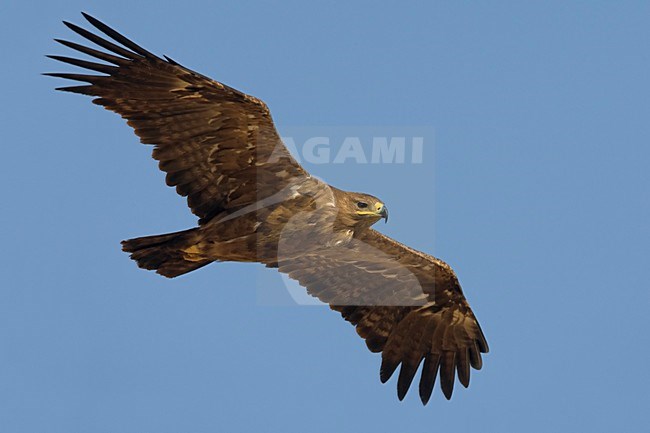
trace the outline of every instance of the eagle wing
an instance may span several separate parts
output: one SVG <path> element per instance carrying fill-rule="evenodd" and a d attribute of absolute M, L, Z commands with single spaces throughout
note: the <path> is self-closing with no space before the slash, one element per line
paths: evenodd
<path fill-rule="evenodd" d="M 344 319 L 352 323 L 371 351 L 382 352 L 381 381 L 386 382 L 401 363 L 397 387 L 399 400 L 404 398 L 420 365 L 424 361 L 419 386 L 420 397 L 424 405 L 429 401 L 437 376 L 446 399 L 451 399 L 456 373 L 462 385 L 469 386 L 470 366 L 478 370 L 482 367 L 481 353 L 488 353 L 488 345 L 478 322 L 465 298 L 455 273 L 446 263 L 408 247 L 370 228 L 350 243 L 284 259 L 279 258 L 277 265 L 279 270 L 306 287 L 308 292 L 341 313 Z"/>
<path fill-rule="evenodd" d="M 252 204 L 281 190 L 290 182 L 309 175 L 294 159 L 283 144 L 275 128 L 268 108 L 262 101 L 184 67 L 167 57 L 163 60 L 139 46 L 91 16 L 83 14 L 90 23 L 114 41 L 109 41 L 71 23 L 63 22 L 73 31 L 107 51 L 101 51 L 72 42 L 56 39 L 59 43 L 107 63 L 99 63 L 62 56 L 47 56 L 60 61 L 104 74 L 99 76 L 67 73 L 51 73 L 47 75 L 79 81 L 87 84 L 57 89 L 98 97 L 92 101 L 119 114 L 128 121 L 143 144 L 154 144 L 153 157 L 158 160 L 160 169 L 167 173 L 166 181 L 169 186 L 175 186 L 178 193 L 187 197 L 189 208 L 204 222 L 223 211 L 235 209 Z"/>

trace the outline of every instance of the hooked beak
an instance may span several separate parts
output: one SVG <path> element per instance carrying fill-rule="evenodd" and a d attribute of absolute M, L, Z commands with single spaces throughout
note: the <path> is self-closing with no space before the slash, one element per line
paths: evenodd
<path fill-rule="evenodd" d="M 386 206 L 383 206 L 379 214 L 385 221 L 386 224 L 388 220 L 388 211 Z"/>

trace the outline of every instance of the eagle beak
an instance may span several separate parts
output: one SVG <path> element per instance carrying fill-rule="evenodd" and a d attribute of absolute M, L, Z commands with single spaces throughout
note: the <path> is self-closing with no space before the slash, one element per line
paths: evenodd
<path fill-rule="evenodd" d="M 388 220 L 388 211 L 386 206 L 383 206 L 379 214 L 385 221 L 386 224 Z"/>

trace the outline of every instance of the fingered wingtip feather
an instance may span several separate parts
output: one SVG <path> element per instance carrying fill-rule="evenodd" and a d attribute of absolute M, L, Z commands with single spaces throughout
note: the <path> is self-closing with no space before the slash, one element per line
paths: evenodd
<path fill-rule="evenodd" d="M 426 405 L 432 394 L 436 379 L 439 369 L 440 355 L 435 353 L 430 353 L 425 356 L 424 363 L 422 369 L 421 377 L 419 385 L 419 394 L 423 405 Z"/>
<path fill-rule="evenodd" d="M 87 21 L 92 25 L 103 33 L 124 46 L 145 57 L 155 58 L 158 59 L 154 54 L 143 48 L 107 25 L 86 13 L 82 12 L 82 14 Z"/>
<path fill-rule="evenodd" d="M 98 19 L 86 12 L 82 11 L 80 12 L 84 19 L 85 19 L 94 26 L 97 27 L 96 23 L 103 25 L 103 23 Z"/>
<path fill-rule="evenodd" d="M 56 55 L 46 55 L 46 57 L 55 60 L 65 63 L 103 73 L 110 74 L 114 72 L 118 69 L 116 66 L 107 65 L 69 57 Z"/>
<path fill-rule="evenodd" d="M 61 39 L 53 39 L 57 42 L 67 47 L 80 52 L 115 65 L 121 66 L 126 64 L 129 60 L 126 58 L 117 56 L 88 47 L 69 41 Z"/>
<path fill-rule="evenodd" d="M 385 384 L 390 378 L 400 363 L 400 360 L 390 360 L 386 357 L 383 357 L 380 369 L 380 381 Z"/>
<path fill-rule="evenodd" d="M 447 400 L 450 400 L 452 396 L 454 387 L 456 368 L 456 353 L 453 351 L 447 351 L 442 354 L 440 362 L 440 385 L 443 393 Z"/>
<path fill-rule="evenodd" d="M 71 30 L 79 35 L 104 48 L 127 59 L 131 59 L 132 60 L 140 57 L 136 52 L 132 52 L 109 41 L 100 37 L 89 31 L 67 21 L 63 21 L 64 25 L 65 25 Z"/>
<path fill-rule="evenodd" d="M 402 361 L 400 372 L 398 378 L 398 383 L 397 388 L 398 398 L 401 402 L 404 399 L 410 387 L 416 372 L 419 364 L 409 364 Z"/>
<path fill-rule="evenodd" d="M 93 86 L 89 85 L 85 85 L 81 86 L 75 86 L 61 87 L 55 88 L 55 90 L 60 91 L 72 93 L 81 94 L 89 96 L 95 96 L 95 95 L 92 91 Z"/>
<path fill-rule="evenodd" d="M 68 73 L 45 73 L 43 74 L 52 77 L 68 79 L 82 82 L 93 83 L 98 80 L 105 77 L 94 75 L 88 75 Z"/>
<path fill-rule="evenodd" d="M 77 29 L 81 29 L 80 27 L 68 21 L 64 21 L 66 20 L 62 21 L 62 22 L 65 26 L 74 31 L 77 32 L 76 28 Z"/>

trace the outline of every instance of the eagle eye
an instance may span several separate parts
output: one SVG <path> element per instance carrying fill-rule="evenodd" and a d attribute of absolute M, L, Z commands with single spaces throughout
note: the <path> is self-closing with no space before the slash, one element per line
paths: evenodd
<path fill-rule="evenodd" d="M 358 202 L 357 205 L 358 208 L 363 209 L 368 207 L 368 204 L 364 202 Z"/>

